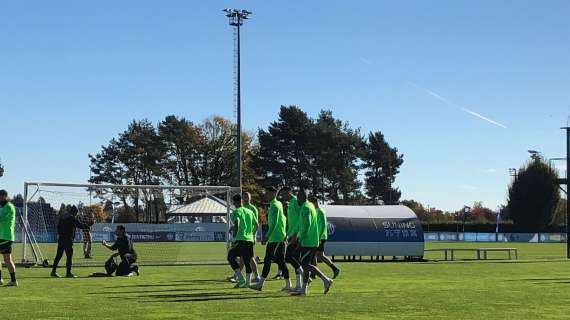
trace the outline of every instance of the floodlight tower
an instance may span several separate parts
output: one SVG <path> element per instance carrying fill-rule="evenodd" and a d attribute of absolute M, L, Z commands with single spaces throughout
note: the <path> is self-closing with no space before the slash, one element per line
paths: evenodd
<path fill-rule="evenodd" d="M 236 138 L 236 180 L 235 185 L 241 188 L 242 184 L 242 163 L 241 140 L 241 99 L 240 76 L 240 28 L 243 24 L 243 21 L 247 19 L 251 12 L 246 10 L 232 9 L 223 9 L 223 11 L 229 19 L 229 25 L 233 27 L 234 33 L 234 100 L 235 114 L 237 119 Z"/>
<path fill-rule="evenodd" d="M 566 167 L 567 177 L 564 179 L 559 179 L 559 184 L 566 184 L 568 192 L 570 184 L 567 182 L 570 177 L 570 127 L 563 127 L 560 129 L 565 130 L 566 134 L 566 149 L 567 153 L 566 158 Z M 570 259 L 570 229 L 568 225 L 570 222 L 570 198 L 567 194 L 566 201 L 566 231 L 567 253 L 567 259 Z"/>

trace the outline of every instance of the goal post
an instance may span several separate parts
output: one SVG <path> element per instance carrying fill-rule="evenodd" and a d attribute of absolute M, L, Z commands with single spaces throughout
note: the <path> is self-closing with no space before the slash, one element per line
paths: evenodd
<path fill-rule="evenodd" d="M 83 227 L 75 230 L 73 266 L 102 266 L 113 252 L 103 247 L 101 241 L 114 242 L 116 226 L 123 225 L 133 241 L 140 265 L 163 265 L 224 263 L 229 242 L 229 224 L 232 207 L 232 196 L 242 193 L 240 188 L 225 186 L 128 185 L 25 182 L 23 205 L 21 212 L 21 222 L 16 230 L 21 243 L 21 262 L 25 264 L 51 264 L 56 254 L 57 242 L 57 224 L 60 217 L 71 214 L 74 206 L 79 210 L 75 218 Z"/>

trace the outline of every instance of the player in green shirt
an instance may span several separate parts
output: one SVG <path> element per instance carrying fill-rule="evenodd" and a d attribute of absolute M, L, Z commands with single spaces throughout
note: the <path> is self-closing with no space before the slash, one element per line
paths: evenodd
<path fill-rule="evenodd" d="M 248 209 L 252 211 L 254 220 L 253 219 L 253 224 L 254 246 L 256 241 L 256 236 L 259 225 L 259 216 L 258 209 L 251 202 L 251 193 L 245 191 L 244 196 L 244 203 L 243 207 Z M 253 276 L 252 282 L 259 282 L 259 277 L 256 258 L 253 255 L 249 263 L 251 267 L 252 271 L 254 278 Z M 230 282 L 236 282 L 234 275 L 232 275 L 227 278 Z M 240 270 L 243 270 L 244 264 L 244 260 L 243 262 L 240 258 L 239 262 Z"/>
<path fill-rule="evenodd" d="M 325 254 L 325 244 L 328 238 L 327 216 L 324 208 L 320 207 L 318 201 L 316 197 L 313 196 L 308 199 L 314 206 L 316 210 L 317 214 L 317 222 L 319 229 L 320 240 L 320 244 L 317 250 L 315 260 L 315 265 L 317 265 L 317 261 L 321 261 L 328 265 L 332 269 L 333 273 L 333 279 L 337 278 L 341 271 Z"/>
<path fill-rule="evenodd" d="M 245 191 L 244 203 L 244 207 L 252 211 L 254 220 L 253 222 L 253 226 L 254 246 L 256 241 L 256 237 L 259 225 L 259 216 L 258 209 L 252 204 L 251 199 L 251 193 Z M 253 255 L 249 263 L 250 263 L 253 275 L 254 276 L 252 282 L 259 282 L 259 277 L 256 259 Z M 240 260 L 240 266 L 244 263 Z"/>
<path fill-rule="evenodd" d="M 6 190 L 0 190 L 0 252 L 3 256 L 4 261 L 9 271 L 11 280 L 6 286 L 18 286 L 15 272 L 16 270 L 12 257 L 12 245 L 15 239 L 14 233 L 16 217 L 16 211 L 14 206 L 9 199 L 8 194 Z M 2 264 L 0 261 L 0 285 L 3 285 L 3 281 L 1 276 Z"/>
<path fill-rule="evenodd" d="M 233 241 L 231 249 L 229 250 L 227 259 L 235 273 L 235 279 L 237 279 L 236 288 L 250 287 L 251 274 L 252 270 L 249 263 L 244 264 L 246 271 L 246 277 L 244 278 L 241 273 L 239 264 L 237 260 L 238 256 L 243 261 L 250 261 L 253 256 L 253 249 L 254 235 L 253 233 L 254 213 L 242 205 L 242 196 L 238 194 L 233 197 L 233 203 L 236 209 L 233 211 L 232 218 L 233 225 L 230 231 L 233 236 Z"/>
<path fill-rule="evenodd" d="M 277 198 L 279 191 L 273 187 L 266 188 L 265 195 L 266 199 L 270 204 L 268 211 L 268 231 L 262 243 L 267 243 L 262 274 L 260 281 L 255 285 L 251 287 L 253 289 L 261 291 L 263 287 L 265 280 L 269 274 L 272 262 L 275 262 L 279 266 L 285 280 L 285 286 L 282 291 L 289 291 L 291 287 L 291 283 L 289 277 L 289 273 L 285 261 L 286 222 L 286 221 L 283 211 L 283 205 Z"/>
<path fill-rule="evenodd" d="M 299 225 L 298 237 L 301 247 L 301 255 L 300 260 L 304 271 L 303 276 L 303 284 L 301 289 L 292 293 L 292 295 L 299 295 L 304 296 L 308 293 L 309 278 L 309 274 L 312 273 L 318 276 L 322 279 L 324 287 L 324 294 L 328 293 L 333 283 L 333 280 L 327 277 L 314 263 L 315 255 L 320 242 L 320 235 L 317 220 L 317 215 L 315 207 L 311 202 L 307 200 L 307 196 L 306 191 L 302 190 L 298 194 L 298 201 L 300 206 L 299 215 L 300 216 Z"/>
<path fill-rule="evenodd" d="M 297 198 L 293 195 L 292 190 L 288 187 L 284 187 L 282 191 L 284 195 L 284 199 L 288 202 L 287 209 L 287 236 L 286 261 L 294 268 L 296 276 L 296 284 L 295 291 L 301 290 L 302 285 L 302 280 L 303 270 L 299 261 L 300 253 L 300 245 L 298 241 L 299 213 L 299 204 Z"/>

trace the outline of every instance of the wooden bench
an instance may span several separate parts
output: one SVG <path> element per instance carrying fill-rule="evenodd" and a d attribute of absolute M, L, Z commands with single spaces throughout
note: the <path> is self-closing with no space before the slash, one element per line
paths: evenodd
<path fill-rule="evenodd" d="M 518 258 L 518 252 L 517 248 L 440 248 L 436 249 L 425 249 L 424 252 L 444 252 L 444 257 L 447 262 L 449 256 L 451 260 L 455 260 L 455 252 L 476 252 L 477 260 L 481 260 L 482 256 L 484 260 L 487 260 L 488 252 L 508 252 L 508 259 L 512 261 L 512 253 L 514 253 L 516 261 Z M 450 255 L 447 254 L 450 253 Z M 483 253 L 483 255 L 480 254 Z"/>

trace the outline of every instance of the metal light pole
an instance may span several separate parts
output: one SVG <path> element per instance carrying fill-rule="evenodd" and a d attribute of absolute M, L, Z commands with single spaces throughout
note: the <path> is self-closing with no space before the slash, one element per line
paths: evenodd
<path fill-rule="evenodd" d="M 567 160 L 567 158 L 557 157 L 559 158 L 550 158 L 549 161 L 549 168 L 552 168 L 552 162 L 554 161 L 558 161 Z"/>
<path fill-rule="evenodd" d="M 237 120 L 236 137 L 236 170 L 237 168 L 235 185 L 241 188 L 242 184 L 242 162 L 241 139 L 241 99 L 240 76 L 240 28 L 243 23 L 243 21 L 247 19 L 251 12 L 246 10 L 230 9 L 224 9 L 223 11 L 229 19 L 229 25 L 234 28 L 234 85 L 234 101 Z"/>
<path fill-rule="evenodd" d="M 569 208 L 570 202 L 570 197 L 566 196 L 566 219 L 567 223 L 566 228 L 567 252 L 567 258 L 570 259 L 570 228 L 568 228 L 568 222 L 570 222 L 570 212 Z M 567 151 L 566 160 L 566 170 L 567 174 L 570 173 L 570 127 L 562 127 L 561 129 L 566 130 L 566 147 Z M 560 179 L 558 183 L 566 184 L 568 190 L 568 178 L 564 179 Z"/>
<path fill-rule="evenodd" d="M 463 224 L 462 231 L 464 235 L 465 238 L 465 228 L 466 216 L 469 212 L 470 214 L 471 208 L 468 206 L 464 206 L 463 219 Z"/>
<path fill-rule="evenodd" d="M 498 242 L 499 240 L 498 234 L 499 232 L 499 228 L 501 217 L 501 210 L 502 210 L 501 206 L 498 206 L 498 209 L 496 215 L 496 227 L 495 231 L 496 237 L 494 238 L 496 238 L 495 242 Z"/>

